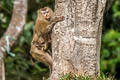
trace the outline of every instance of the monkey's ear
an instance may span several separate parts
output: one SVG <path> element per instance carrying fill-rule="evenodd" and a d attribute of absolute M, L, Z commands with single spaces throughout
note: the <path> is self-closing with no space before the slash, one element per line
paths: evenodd
<path fill-rule="evenodd" d="M 37 14 L 40 14 L 41 13 L 41 9 L 40 8 L 37 12 Z"/>
<path fill-rule="evenodd" d="M 39 14 L 40 10 L 37 10 L 37 14 Z"/>

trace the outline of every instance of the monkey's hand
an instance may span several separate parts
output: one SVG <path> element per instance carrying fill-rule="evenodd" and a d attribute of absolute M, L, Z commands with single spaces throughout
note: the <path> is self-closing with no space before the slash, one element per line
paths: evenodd
<path fill-rule="evenodd" d="M 52 18 L 51 17 L 50 24 L 46 27 L 47 31 L 46 29 L 47 33 L 51 32 L 53 28 L 56 23 L 64 20 L 64 16 L 56 16 Z"/>
<path fill-rule="evenodd" d="M 64 20 L 64 16 L 56 16 L 58 15 L 54 16 L 53 19 L 52 17 L 50 22 L 53 24 L 53 23 L 56 24 L 56 23 Z"/>

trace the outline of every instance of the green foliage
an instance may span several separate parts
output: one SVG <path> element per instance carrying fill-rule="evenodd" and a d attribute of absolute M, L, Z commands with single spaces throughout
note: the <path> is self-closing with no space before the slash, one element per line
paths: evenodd
<path fill-rule="evenodd" d="M 29 47 L 32 39 L 32 31 L 34 26 L 34 22 L 32 21 L 27 23 L 26 24 L 24 28 L 24 30 L 21 37 L 20 36 L 20 40 L 19 45 L 21 46 L 25 44 L 29 45 Z"/>
<path fill-rule="evenodd" d="M 120 64 L 120 32 L 118 32 L 114 30 L 111 30 L 109 31 L 103 36 L 102 43 L 101 59 L 101 69 L 104 73 L 108 73 L 114 75 L 119 74 L 119 70 L 116 69 L 120 67 L 118 64 Z"/>
<path fill-rule="evenodd" d="M 6 65 L 6 72 L 7 70 L 6 75 L 6 80 L 34 80 L 32 79 L 37 80 L 38 80 L 42 78 L 42 76 L 47 76 L 49 75 L 44 73 L 48 70 L 45 68 L 40 67 L 40 65 L 37 65 L 39 64 L 35 62 L 33 66 L 30 61 L 30 60 L 20 53 L 18 53 L 17 52 L 16 57 L 12 58 L 14 57 L 8 56 L 6 60 L 5 59 Z"/>
<path fill-rule="evenodd" d="M 118 16 L 120 19 L 120 7 L 119 9 L 120 5 L 120 0 L 117 0 L 113 6 L 113 10 L 114 14 L 113 17 L 117 18 Z"/>
<path fill-rule="evenodd" d="M 66 73 L 68 74 L 62 74 L 62 78 L 61 76 L 59 80 L 89 80 L 91 79 L 87 76 L 88 77 L 80 76 L 82 75 L 77 76 L 71 73 Z"/>
<path fill-rule="evenodd" d="M 0 8 L 6 12 L 6 13 L 10 14 L 12 10 L 13 4 L 13 0 L 1 0 L 0 3 Z"/>
<path fill-rule="evenodd" d="M 0 38 L 3 34 L 3 33 L 7 28 L 9 24 L 11 16 L 12 8 L 12 0 L 0 0 Z"/>
<path fill-rule="evenodd" d="M 120 65 L 119 67 L 120 63 L 120 44 L 119 46 L 120 42 L 120 22 L 119 24 L 120 20 L 120 0 L 116 0 L 113 5 L 109 12 L 109 14 L 105 15 L 104 23 L 103 32 L 104 34 L 102 38 L 102 43 L 101 58 L 101 66 L 100 64 L 101 70 L 102 72 L 107 75 L 111 75 L 115 77 L 118 80 L 120 80 L 120 76 L 119 78 L 120 72 Z"/>
<path fill-rule="evenodd" d="M 104 18 L 104 22 L 103 33 L 106 33 L 107 30 L 112 29 L 119 31 L 120 31 L 120 0 L 114 0 L 114 3 L 108 12 L 109 13 L 105 13 Z"/>
<path fill-rule="evenodd" d="M 52 8 L 55 8 L 53 7 L 54 5 L 54 0 L 36 0 L 36 3 L 41 5 L 41 7 L 48 6 Z"/>
<path fill-rule="evenodd" d="M 80 76 L 82 75 L 76 76 L 74 75 L 69 73 L 69 74 L 62 75 L 62 77 L 58 80 L 94 80 L 92 79 L 88 76 L 84 77 L 86 76 Z M 109 78 L 103 74 L 102 74 L 95 79 L 97 80 L 114 80 L 113 77 L 109 77 Z"/>

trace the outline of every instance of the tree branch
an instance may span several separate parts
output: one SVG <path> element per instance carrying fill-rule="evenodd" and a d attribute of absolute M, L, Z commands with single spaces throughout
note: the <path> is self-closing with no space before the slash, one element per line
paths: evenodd
<path fill-rule="evenodd" d="M 23 30 L 25 23 L 26 19 L 27 7 L 27 0 L 14 0 L 14 4 L 13 13 L 11 21 L 7 30 L 1 38 L 0 41 L 0 80 L 4 80 L 4 68 L 3 64 L 4 66 L 4 61 L 6 49 L 6 39 L 5 41 L 6 36 L 9 36 L 15 39 L 16 40 L 17 40 Z M 10 47 L 12 47 L 15 43 L 17 41 L 11 40 L 9 38 Z"/>
<path fill-rule="evenodd" d="M 14 2 L 14 6 L 13 13 L 11 21 L 7 30 L 4 34 L 0 40 L 0 57 L 3 58 L 3 54 L 6 50 L 5 51 L 6 43 L 5 37 L 8 36 L 9 36 L 15 39 L 16 40 L 17 40 L 23 30 L 25 23 L 26 19 L 27 7 L 27 0 L 15 0 Z M 9 40 L 10 44 L 11 48 L 15 42 L 14 40 Z"/>

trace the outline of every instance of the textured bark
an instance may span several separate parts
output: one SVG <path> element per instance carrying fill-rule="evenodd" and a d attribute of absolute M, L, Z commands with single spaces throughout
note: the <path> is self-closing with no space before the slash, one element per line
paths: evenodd
<path fill-rule="evenodd" d="M 5 75 L 4 64 L 4 60 L 6 53 L 5 54 L 6 48 L 5 49 L 6 46 L 6 39 L 5 41 L 6 36 L 9 36 L 15 39 L 16 40 L 17 40 L 23 30 L 25 24 L 27 9 L 27 0 L 14 0 L 14 6 L 13 13 L 11 21 L 7 30 L 1 38 L 0 41 L 0 80 L 5 80 Z M 9 40 L 10 46 L 10 47 L 14 46 L 12 45 L 15 44 L 16 41 L 12 40 Z"/>
<path fill-rule="evenodd" d="M 63 72 L 65 73 L 69 73 L 69 72 L 73 73 L 77 75 L 79 74 L 87 76 L 90 76 L 91 78 L 95 78 L 95 76 L 99 74 L 100 71 L 99 66 L 100 49 L 101 45 L 101 40 L 102 26 L 104 10 L 106 2 L 106 0 L 56 0 L 56 4 L 55 2 L 56 8 L 56 13 L 65 16 L 65 20 L 62 22 L 58 23 L 55 27 L 53 31 L 52 38 L 52 45 L 53 61 L 53 66 L 52 73 L 50 77 L 51 80 L 56 80 L 60 77 Z M 58 13 L 57 11 L 58 9 Z"/>

